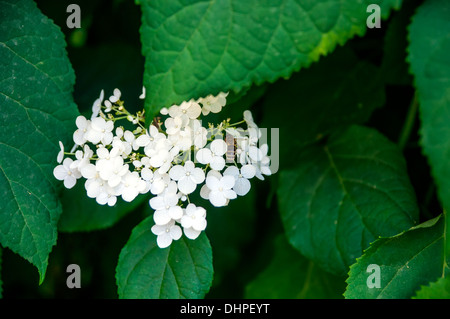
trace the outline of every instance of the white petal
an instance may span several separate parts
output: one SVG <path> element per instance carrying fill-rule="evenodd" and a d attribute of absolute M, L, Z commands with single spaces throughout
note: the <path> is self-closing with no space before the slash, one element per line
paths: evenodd
<path fill-rule="evenodd" d="M 249 150 L 249 154 L 250 158 L 254 161 L 261 161 L 263 157 L 262 151 L 256 147 L 254 146 L 250 146 Z"/>
<path fill-rule="evenodd" d="M 151 228 L 152 233 L 156 235 L 158 235 L 162 234 L 166 232 L 166 225 L 153 225 Z"/>
<path fill-rule="evenodd" d="M 235 182 L 235 178 L 231 176 L 223 176 L 221 180 L 220 179 L 221 186 L 225 189 L 230 189 L 234 186 Z"/>
<path fill-rule="evenodd" d="M 191 177 L 185 176 L 178 181 L 178 188 L 182 193 L 187 195 L 188 194 L 192 193 L 196 188 L 196 183 L 190 178 Z"/>
<path fill-rule="evenodd" d="M 168 211 L 169 215 L 172 219 L 176 220 L 180 219 L 183 215 L 183 211 L 181 207 L 179 206 L 172 206 L 174 207 L 170 207 L 170 209 Z"/>
<path fill-rule="evenodd" d="M 235 178 L 239 176 L 239 169 L 235 166 L 229 166 L 231 167 L 226 167 L 228 168 L 224 171 L 223 175 L 225 176 L 227 175 L 235 177 Z"/>
<path fill-rule="evenodd" d="M 151 142 L 150 137 L 147 135 L 142 135 L 138 137 L 135 142 L 139 147 L 143 147 L 147 145 Z"/>
<path fill-rule="evenodd" d="M 86 179 L 94 178 L 96 176 L 97 172 L 95 165 L 91 164 L 87 164 L 89 165 L 86 165 L 81 168 L 81 172 L 82 176 Z"/>
<path fill-rule="evenodd" d="M 220 185 L 220 182 L 218 178 L 214 176 L 210 176 L 209 173 L 206 179 L 206 184 L 209 189 L 213 191 L 218 189 Z"/>
<path fill-rule="evenodd" d="M 63 165 L 59 165 L 54 168 L 53 173 L 56 179 L 61 180 L 62 182 L 67 175 L 67 171 L 64 167 Z"/>
<path fill-rule="evenodd" d="M 184 228 L 184 233 L 186 237 L 192 240 L 196 239 L 201 233 L 201 231 L 194 230 L 193 228 Z"/>
<path fill-rule="evenodd" d="M 164 233 L 161 234 L 157 236 L 157 245 L 161 248 L 165 248 L 171 245 L 173 239 L 172 238 L 169 234 L 164 232 Z"/>
<path fill-rule="evenodd" d="M 117 201 L 117 197 L 115 196 L 110 196 L 108 199 L 107 203 L 109 207 L 110 206 L 111 207 L 115 205 Z"/>
<path fill-rule="evenodd" d="M 228 199 L 233 199 L 237 198 L 236 192 L 232 190 L 224 190 L 223 192 L 223 196 Z"/>
<path fill-rule="evenodd" d="M 227 150 L 227 146 L 226 142 L 220 139 L 216 139 L 211 143 L 210 148 L 211 152 L 218 156 L 221 156 L 225 154 Z"/>
<path fill-rule="evenodd" d="M 198 184 L 202 183 L 205 179 L 205 175 L 202 169 L 198 168 L 194 168 L 196 169 L 192 170 L 190 176 L 193 181 L 197 184 Z"/>
<path fill-rule="evenodd" d="M 156 225 L 164 225 L 168 223 L 171 219 L 171 218 L 167 210 L 156 210 L 153 216 L 154 222 L 155 220 Z"/>
<path fill-rule="evenodd" d="M 153 178 L 154 174 L 153 173 L 149 168 L 145 167 L 141 170 L 141 175 L 142 179 L 147 180 L 145 181 L 149 181 Z"/>
<path fill-rule="evenodd" d="M 114 96 L 115 96 L 119 98 L 121 97 L 121 91 L 117 88 L 116 87 L 113 91 Z"/>
<path fill-rule="evenodd" d="M 215 156 L 214 156 L 210 163 L 210 167 L 215 170 L 220 171 L 225 167 L 225 160 L 223 157 Z"/>
<path fill-rule="evenodd" d="M 209 196 L 210 190 L 206 184 L 202 186 L 200 192 L 200 196 L 204 199 L 209 200 Z"/>
<path fill-rule="evenodd" d="M 169 232 L 171 237 L 175 240 L 177 240 L 181 237 L 182 233 L 181 228 L 177 225 L 173 225 L 175 226 L 170 227 L 170 232 Z"/>
<path fill-rule="evenodd" d="M 76 118 L 76 126 L 80 129 L 85 129 L 89 122 L 88 121 L 84 116 L 81 115 Z"/>
<path fill-rule="evenodd" d="M 64 186 L 68 189 L 70 189 L 75 186 L 76 182 L 76 178 L 72 176 L 69 176 L 68 174 L 64 180 Z"/>
<path fill-rule="evenodd" d="M 238 178 L 236 181 L 234 186 L 233 189 L 235 191 L 237 195 L 242 196 L 246 195 L 249 191 L 251 187 L 251 184 L 247 179 L 243 178 Z"/>
<path fill-rule="evenodd" d="M 196 159 L 199 163 L 203 164 L 207 164 L 211 162 L 212 158 L 212 155 L 210 150 L 206 148 L 202 148 L 204 149 L 200 149 L 196 154 Z"/>
<path fill-rule="evenodd" d="M 242 176 L 246 178 L 246 179 L 250 179 L 254 177 L 256 173 L 256 170 L 254 166 L 252 165 L 248 165 L 248 164 L 241 167 L 241 172 Z"/>
<path fill-rule="evenodd" d="M 158 196 L 150 199 L 149 203 L 151 207 L 155 210 L 160 210 L 165 209 L 165 204 L 164 197 L 160 196 Z"/>
<path fill-rule="evenodd" d="M 221 207 L 226 205 L 227 199 L 223 196 L 222 192 L 216 191 L 211 191 L 209 195 L 209 199 L 212 205 L 213 205 L 216 207 Z"/>
<path fill-rule="evenodd" d="M 180 180 L 181 178 L 186 176 L 186 171 L 184 167 L 180 165 L 175 165 L 177 166 L 174 166 L 170 169 L 169 174 L 170 178 L 176 181 Z"/>
<path fill-rule="evenodd" d="M 207 223 L 206 219 L 204 218 L 200 218 L 202 219 L 197 218 L 196 222 L 193 224 L 193 228 L 198 231 L 202 231 L 206 229 Z"/>

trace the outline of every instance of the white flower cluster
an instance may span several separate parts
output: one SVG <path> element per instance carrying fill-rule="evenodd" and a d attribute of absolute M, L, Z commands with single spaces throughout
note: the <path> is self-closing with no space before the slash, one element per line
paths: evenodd
<path fill-rule="evenodd" d="M 161 110 L 161 115 L 165 117 L 164 121 L 159 117 L 155 118 L 149 128 L 145 127 L 144 111 L 133 115 L 125 109 L 120 90 L 115 89 L 112 96 L 105 100 L 103 90 L 92 106 L 92 117 L 88 119 L 79 115 L 76 120 L 77 130 L 73 133 L 74 146 L 70 152 L 66 153 L 61 142 L 57 160 L 60 164 L 54 168 L 54 176 L 59 180 L 63 181 L 66 188 L 72 188 L 82 176 L 85 180 L 85 188 L 88 196 L 95 199 L 99 204 L 113 206 L 119 197 L 128 202 L 132 201 L 140 194 L 150 193 L 154 195 L 149 201 L 151 208 L 155 210 L 153 217 L 155 224 L 151 230 L 157 237 L 157 243 L 160 248 L 168 247 L 174 240 L 178 240 L 183 234 L 190 239 L 196 239 L 206 227 L 206 210 L 190 202 L 189 195 L 199 188 L 201 197 L 210 201 L 215 207 L 226 206 L 230 200 L 247 194 L 251 187 L 249 180 L 254 177 L 264 179 L 263 175 L 270 175 L 268 151 L 268 144 L 258 145 L 261 135 L 261 131 L 253 120 L 250 111 L 245 111 L 243 121 L 231 125 L 229 118 L 215 126 L 211 124 L 206 127 L 202 126 L 201 117 L 213 113 L 218 113 L 225 106 L 227 94 L 223 93 L 185 102 Z M 123 120 L 134 129 L 116 125 L 118 120 Z M 247 129 L 236 126 L 242 123 L 247 123 Z"/>

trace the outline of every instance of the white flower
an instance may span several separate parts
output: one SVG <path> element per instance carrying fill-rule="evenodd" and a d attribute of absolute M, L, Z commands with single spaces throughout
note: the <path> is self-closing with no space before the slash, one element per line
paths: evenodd
<path fill-rule="evenodd" d="M 209 200 L 209 194 L 211 190 L 207 187 L 206 182 L 201 188 L 200 192 L 200 196 L 204 199 Z M 215 170 L 211 170 L 207 173 L 207 177 L 212 176 L 213 176 L 220 180 L 222 178 L 222 174 L 219 172 Z"/>
<path fill-rule="evenodd" d="M 68 189 L 70 189 L 75 186 L 77 179 L 81 177 L 81 176 L 80 172 L 76 169 L 71 169 L 70 166 L 72 164 L 73 160 L 70 158 L 66 158 L 62 163 L 62 165 L 59 165 L 54 168 L 53 173 L 56 179 L 63 181 L 64 181 L 64 186 Z"/>
<path fill-rule="evenodd" d="M 151 184 L 150 192 L 155 195 L 161 194 L 168 186 L 171 180 L 168 173 L 160 173 L 158 170 L 154 172 L 153 176 L 150 180 Z"/>
<path fill-rule="evenodd" d="M 168 145 L 166 140 L 167 140 L 166 136 L 162 133 L 158 131 L 158 130 L 154 125 L 150 125 L 149 129 L 148 129 L 144 135 L 142 135 L 136 139 L 136 144 L 140 147 L 144 147 L 144 152 L 147 156 L 151 156 L 155 150 L 155 149 L 159 143 L 165 144 Z"/>
<path fill-rule="evenodd" d="M 57 156 L 57 162 L 60 163 L 63 161 L 64 157 L 64 146 L 62 142 L 60 141 L 59 140 L 60 151 Z"/>
<path fill-rule="evenodd" d="M 256 168 L 251 165 L 243 165 L 240 170 L 236 166 L 231 166 L 226 169 L 223 174 L 225 176 L 233 176 L 235 180 L 235 185 L 234 183 L 233 189 L 237 195 L 242 196 L 246 195 L 249 191 L 251 187 L 249 180 L 255 176 L 256 172 Z"/>
<path fill-rule="evenodd" d="M 196 160 L 200 163 L 205 164 L 209 164 L 212 169 L 219 171 L 223 169 L 225 165 L 225 160 L 223 157 L 227 150 L 227 144 L 223 140 L 217 139 L 210 144 L 210 148 L 204 148 L 199 150 L 196 154 Z"/>
<path fill-rule="evenodd" d="M 193 140 L 193 136 L 192 131 L 190 127 L 185 127 L 184 129 L 179 131 L 177 134 L 171 135 L 170 134 L 169 138 L 173 145 L 175 145 L 180 148 L 181 151 L 186 151 L 190 149 L 192 145 Z"/>
<path fill-rule="evenodd" d="M 189 194 L 193 192 L 196 188 L 197 184 L 202 183 L 205 179 L 205 174 L 201 168 L 196 168 L 194 163 L 191 161 L 187 161 L 183 166 L 179 165 L 173 166 L 169 172 L 169 177 L 178 182 L 178 189 L 184 194 Z"/>
<path fill-rule="evenodd" d="M 256 127 L 257 129 L 257 126 L 253 119 L 252 113 L 248 110 L 247 110 L 243 112 L 243 116 L 246 123 L 247 123 L 248 127 Z"/>
<path fill-rule="evenodd" d="M 184 232 L 187 238 L 193 239 L 197 238 L 200 234 L 207 226 L 206 215 L 206 211 L 203 207 L 198 207 L 192 203 L 187 206 L 181 219 L 181 224 L 184 229 Z"/>
<path fill-rule="evenodd" d="M 101 206 L 102 205 L 108 204 L 108 206 L 113 206 L 116 204 L 117 200 L 117 196 L 116 192 L 112 188 L 107 185 L 104 185 L 100 190 L 100 191 L 96 198 L 97 204 L 98 202 Z"/>
<path fill-rule="evenodd" d="M 91 119 L 92 119 L 98 116 L 99 113 L 101 108 L 101 104 L 104 98 L 104 92 L 102 89 L 100 95 L 94 102 L 92 106 L 92 114 Z"/>
<path fill-rule="evenodd" d="M 119 190 L 122 196 L 122 199 L 128 202 L 130 202 L 136 198 L 139 194 L 145 190 L 146 186 L 146 181 L 142 180 L 137 172 L 133 172 L 127 171 L 123 177 L 122 182 L 119 187 Z"/>
<path fill-rule="evenodd" d="M 71 169 L 75 169 L 76 168 L 83 174 L 82 170 L 86 165 L 90 163 L 90 159 L 93 155 L 93 152 L 87 144 L 85 144 L 83 150 L 84 151 L 79 150 L 75 152 L 75 156 L 76 160 L 71 164 Z"/>
<path fill-rule="evenodd" d="M 105 146 L 111 143 L 113 139 L 112 131 L 114 127 L 113 121 L 106 121 L 102 117 L 97 117 L 92 120 L 90 129 L 86 132 L 85 137 L 86 139 L 94 144 L 98 144 L 101 140 Z"/>
<path fill-rule="evenodd" d="M 166 191 L 166 192 L 150 199 L 149 203 L 151 207 L 155 210 L 154 217 L 153 215 L 154 220 L 157 225 L 163 225 L 167 223 L 171 220 L 180 219 L 183 215 L 183 210 L 178 204 L 179 199 L 176 192 L 170 191 Z"/>
<path fill-rule="evenodd" d="M 199 117 L 201 113 L 202 109 L 198 103 L 192 100 L 187 102 L 186 101 L 182 102 L 180 106 L 174 105 L 170 107 L 168 111 L 170 117 L 174 118 L 178 117 L 182 120 L 184 125 L 188 124 L 189 119 L 195 119 Z"/>
<path fill-rule="evenodd" d="M 172 220 L 165 225 L 156 225 L 152 226 L 151 230 L 153 234 L 157 235 L 157 244 L 160 248 L 164 248 L 169 247 L 173 240 L 177 240 L 181 237 L 182 233 L 181 228 L 177 225 L 175 225 L 175 221 Z"/>
<path fill-rule="evenodd" d="M 139 99 L 145 99 L 146 93 L 146 89 L 144 85 L 142 88 L 142 93 L 139 97 Z"/>
<path fill-rule="evenodd" d="M 207 141 L 207 136 L 208 132 L 206 128 L 202 126 L 201 122 L 198 120 L 193 120 L 192 123 L 193 139 L 193 143 L 195 147 L 199 149 L 203 148 L 206 145 Z"/>
<path fill-rule="evenodd" d="M 270 162 L 270 158 L 267 156 L 268 148 L 268 144 L 264 144 L 258 149 L 260 153 L 258 153 L 258 160 L 254 160 L 254 158 L 252 158 L 253 162 L 252 163 L 256 170 L 255 176 L 260 180 L 264 180 L 263 174 L 264 175 L 271 175 L 272 173 L 269 167 Z"/>
<path fill-rule="evenodd" d="M 233 199 L 237 197 L 236 193 L 232 189 L 235 183 L 234 177 L 230 176 L 224 176 L 219 179 L 215 176 L 208 176 L 206 179 L 206 184 L 210 191 L 209 194 L 209 199 L 212 204 L 217 207 L 226 206 L 228 202 L 228 200 Z"/>
<path fill-rule="evenodd" d="M 91 128 L 91 122 L 84 117 L 84 116 L 81 115 L 76 118 L 76 122 L 77 130 L 74 132 L 73 137 L 74 143 L 78 145 L 82 145 L 87 142 L 86 135 Z"/>
<path fill-rule="evenodd" d="M 202 109 L 202 114 L 206 116 L 207 115 L 211 112 L 214 113 L 219 113 L 221 110 L 224 105 L 225 107 L 226 101 L 227 93 L 220 92 L 217 96 L 209 95 L 207 97 L 198 99 L 200 100 L 197 101 L 202 104 L 203 108 Z"/>
<path fill-rule="evenodd" d="M 166 131 L 168 135 L 173 135 L 178 134 L 181 129 L 183 126 L 183 121 L 181 117 L 176 117 L 174 118 L 170 117 L 166 119 L 164 123 L 166 127 Z"/>
<path fill-rule="evenodd" d="M 121 96 L 121 92 L 120 90 L 116 88 L 115 90 L 114 88 L 113 95 L 109 97 L 109 101 L 111 101 L 113 103 L 117 102 L 120 98 Z"/>
<path fill-rule="evenodd" d="M 152 167 L 159 168 L 158 170 L 161 174 L 165 173 L 169 170 L 172 165 L 172 160 L 173 162 L 174 157 L 179 151 L 177 147 L 173 147 L 170 151 L 167 147 L 166 143 L 158 143 L 156 150 L 155 148 L 155 153 L 154 155 L 150 157 L 150 164 Z"/>
<path fill-rule="evenodd" d="M 115 156 L 117 157 L 112 157 L 108 159 L 101 159 L 97 161 L 96 166 L 97 170 L 99 173 L 101 178 L 108 182 L 109 187 L 115 187 L 119 185 L 122 181 L 122 177 L 126 175 L 129 171 L 129 165 L 124 163 L 123 158 L 119 156 Z"/>

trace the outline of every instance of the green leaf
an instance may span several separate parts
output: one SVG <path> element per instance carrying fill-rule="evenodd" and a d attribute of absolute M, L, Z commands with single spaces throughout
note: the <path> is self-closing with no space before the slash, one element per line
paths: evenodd
<path fill-rule="evenodd" d="M 443 241 L 444 221 L 442 217 L 437 217 L 396 236 L 389 238 L 380 238 L 372 244 L 350 269 L 347 289 L 344 296 L 351 299 L 356 298 L 366 299 L 381 298 L 392 298 L 396 299 L 411 298 L 421 285 L 434 281 L 443 274 Z M 368 288 L 367 281 L 370 274 L 367 269 L 370 264 L 377 264 L 380 268 L 380 288 Z"/>
<path fill-rule="evenodd" d="M 148 196 L 142 195 L 139 196 L 131 202 L 126 202 L 120 199 L 117 202 L 113 207 L 98 204 L 95 199 L 90 198 L 86 195 L 86 191 L 83 184 L 79 182 L 75 187 L 69 190 L 64 189 L 61 196 L 61 200 L 63 208 L 63 212 L 59 220 L 58 226 L 58 230 L 64 232 L 90 231 L 107 228 L 113 225 L 128 213 L 132 211 L 146 200 Z"/>
<path fill-rule="evenodd" d="M 245 297 L 252 299 L 330 299 L 341 298 L 345 288 L 345 283 L 343 278 L 337 277 L 321 270 L 318 266 L 301 255 L 293 248 L 288 243 L 284 235 L 276 237 L 274 245 L 274 254 L 269 265 L 251 282 L 247 285 L 246 290 Z"/>
<path fill-rule="evenodd" d="M 154 223 L 152 217 L 148 217 L 133 229 L 130 239 L 121 251 L 116 271 L 116 279 L 118 287 L 119 298 L 159 298 L 163 299 L 170 298 L 202 298 L 208 292 L 211 285 L 213 276 L 212 255 L 211 247 L 207 238 L 203 233 L 195 240 L 188 239 L 183 235 L 179 240 L 175 241 L 167 248 L 161 249 L 156 245 L 156 236 L 151 232 L 151 228 Z"/>
<path fill-rule="evenodd" d="M 422 286 L 420 290 L 418 291 L 413 299 L 450 299 L 450 277 L 441 278 L 436 281 L 432 283 L 428 286 Z"/>
<path fill-rule="evenodd" d="M 288 80 L 280 80 L 269 88 L 264 101 L 264 116 L 261 127 L 270 127 L 275 125 L 280 128 L 280 157 L 283 161 L 284 166 L 291 162 L 296 162 L 296 157 L 292 156 L 293 148 L 297 150 L 322 138 L 338 127 L 350 124 L 361 124 L 367 121 L 375 108 L 380 107 L 384 104 L 385 98 L 384 87 L 379 69 L 370 63 L 358 59 L 351 49 L 344 47 L 337 50 L 309 68 L 295 74 Z"/>
<path fill-rule="evenodd" d="M 450 118 L 450 57 L 448 53 L 450 49 L 450 22 L 448 18 L 450 13 L 450 5 L 449 1 L 430 0 L 423 3 L 418 9 L 411 23 L 409 30 L 410 45 L 408 58 L 410 63 L 418 96 L 421 120 L 421 142 L 424 152 L 427 156 L 431 167 L 431 171 L 438 187 L 438 193 L 445 211 L 450 213 L 450 132 L 449 128 Z M 447 251 L 450 249 L 450 228 L 447 228 Z M 450 250 L 446 254 L 450 256 Z"/>
<path fill-rule="evenodd" d="M 145 63 L 144 84 L 147 89 L 145 108 L 148 115 L 152 116 L 161 108 L 182 101 L 227 91 L 237 92 L 254 83 L 259 85 L 265 82 L 272 82 L 281 77 L 289 77 L 293 72 L 309 65 L 356 35 L 362 36 L 366 33 L 367 6 L 372 3 L 380 4 L 382 17 L 387 18 L 392 8 L 400 7 L 401 0 L 374 1 L 368 0 L 357 2 L 351 0 L 318 2 L 287 0 L 250 0 L 246 1 L 234 0 L 186 0 L 182 1 L 166 0 L 139 0 L 142 9 L 141 42 Z"/>
<path fill-rule="evenodd" d="M 1 246 L 0 247 L 0 299 L 3 298 L 3 283 L 1 277 L 2 279 L 1 275 L 2 271 L 2 252 L 3 250 Z"/>
<path fill-rule="evenodd" d="M 280 171 L 278 192 L 279 208 L 289 242 L 306 257 L 332 273 L 343 275 L 347 269 L 371 242 L 381 236 L 392 236 L 414 225 L 418 219 L 418 211 L 415 195 L 407 175 L 405 162 L 401 153 L 395 144 L 373 129 L 354 125 L 331 134 L 326 144 L 316 144 L 304 149 L 296 159 L 298 163 L 295 168 Z"/>
<path fill-rule="evenodd" d="M 38 268 L 41 282 L 44 278 L 50 252 L 57 239 L 57 222 L 62 209 L 57 196 L 56 186 L 58 182 L 53 176 L 52 171 L 56 163 L 56 155 L 59 149 L 58 139 L 69 145 L 75 117 L 78 113 L 71 94 L 75 77 L 66 53 L 64 37 L 60 30 L 38 10 L 33 1 L 1 1 L 0 8 L 0 95 L 0 102 L 2 113 L 0 120 L 0 195 L 2 199 L 2 209 L 0 213 L 0 243 L 22 256 Z"/>

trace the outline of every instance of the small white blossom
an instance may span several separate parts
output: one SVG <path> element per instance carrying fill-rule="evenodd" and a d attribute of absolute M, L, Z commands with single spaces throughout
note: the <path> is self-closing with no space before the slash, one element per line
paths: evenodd
<path fill-rule="evenodd" d="M 219 179 L 214 176 L 208 176 L 206 179 L 206 184 L 210 191 L 208 196 L 211 203 L 212 204 L 217 207 L 226 206 L 229 200 L 237 197 L 236 193 L 232 189 L 235 183 L 235 180 L 233 176 L 224 176 Z"/>
<path fill-rule="evenodd" d="M 225 107 L 226 101 L 227 93 L 220 92 L 217 96 L 209 95 L 205 98 L 201 98 L 197 101 L 202 104 L 202 114 L 207 116 L 210 112 L 215 113 L 219 113 L 221 110 L 224 105 Z"/>
<path fill-rule="evenodd" d="M 197 184 L 202 183 L 205 179 L 205 174 L 201 168 L 196 168 L 194 163 L 191 161 L 187 161 L 184 166 L 179 165 L 173 166 L 169 172 L 169 177 L 178 182 L 178 189 L 184 194 L 189 194 L 193 192 L 196 188 Z"/>
<path fill-rule="evenodd" d="M 184 214 L 181 218 L 181 224 L 183 228 L 185 235 L 190 239 L 195 239 L 200 235 L 201 231 L 205 230 L 207 225 L 206 216 L 206 211 L 203 207 L 198 207 L 193 203 L 187 205 L 186 209 L 184 210 Z"/>
<path fill-rule="evenodd" d="M 76 118 L 76 122 L 77 130 L 74 132 L 73 137 L 75 144 L 79 145 L 83 145 L 86 143 L 87 139 L 86 140 L 86 135 L 89 131 L 91 128 L 91 122 L 84 117 L 84 116 L 81 115 Z"/>
<path fill-rule="evenodd" d="M 66 158 L 62 163 L 62 165 L 59 165 L 54 168 L 53 173 L 56 179 L 63 181 L 64 181 L 64 186 L 68 189 L 70 189 L 75 186 L 77 179 L 81 177 L 81 176 L 80 172 L 76 169 L 71 169 L 70 166 L 72 164 L 73 160 L 70 158 Z"/>
<path fill-rule="evenodd" d="M 210 144 L 210 148 L 205 148 L 201 149 L 196 153 L 196 157 L 197 161 L 203 164 L 209 164 L 212 169 L 219 171 L 223 169 L 225 165 L 225 160 L 223 157 L 227 150 L 227 144 L 223 140 L 217 139 Z"/>
<path fill-rule="evenodd" d="M 91 120 L 91 125 L 90 129 L 86 132 L 85 136 L 86 140 L 87 140 L 94 144 L 98 144 L 101 141 L 104 145 L 108 145 L 112 142 L 113 136 L 112 132 L 114 125 L 113 121 L 106 121 L 102 117 L 97 117 Z"/>
<path fill-rule="evenodd" d="M 152 226 L 151 230 L 153 234 L 157 235 L 157 245 L 161 248 L 165 248 L 171 245 L 171 244 L 173 240 L 177 240 L 182 236 L 182 232 L 180 227 L 177 225 L 175 225 L 175 221 L 171 220 L 171 221 L 164 225 L 156 225 Z"/>
<path fill-rule="evenodd" d="M 101 104 L 104 98 L 104 92 L 102 89 L 100 95 L 94 102 L 92 106 L 92 114 L 91 119 L 97 117 L 101 109 Z"/>
<path fill-rule="evenodd" d="M 178 197 L 176 192 L 171 191 L 167 191 L 155 197 L 151 198 L 149 202 L 151 207 L 155 210 L 154 216 L 154 220 L 157 225 L 163 225 L 167 223 L 171 220 L 175 220 L 181 218 L 183 214 L 183 210 L 178 204 Z"/>
<path fill-rule="evenodd" d="M 121 92 L 120 90 L 116 88 L 115 90 L 114 88 L 113 95 L 109 97 L 109 101 L 113 103 L 117 102 L 120 98 L 121 96 Z"/>
<path fill-rule="evenodd" d="M 251 187 L 249 180 L 255 176 L 256 172 L 256 168 L 251 165 L 245 165 L 240 169 L 235 166 L 231 166 L 226 169 L 223 174 L 225 176 L 230 176 L 234 177 L 235 181 L 233 188 L 237 195 L 242 196 L 246 195 L 249 191 Z"/>

